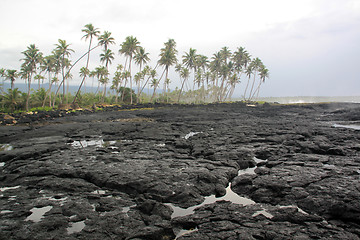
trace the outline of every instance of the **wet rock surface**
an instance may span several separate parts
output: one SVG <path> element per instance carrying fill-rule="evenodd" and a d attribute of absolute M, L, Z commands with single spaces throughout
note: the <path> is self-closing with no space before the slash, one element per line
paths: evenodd
<path fill-rule="evenodd" d="M 111 108 L 101 112 L 77 112 L 63 115 L 47 114 L 40 118 L 32 117 L 7 118 L 17 125 L 0 126 L 0 239 L 271 239 L 360 239 L 360 131 L 354 128 L 334 127 L 335 122 L 344 125 L 360 125 L 360 104 L 269 105 L 249 107 L 242 103 L 186 106 L 178 105 L 131 110 Z M 250 200 L 241 204 L 233 203 L 229 195 L 237 195 Z M 176 216 L 175 209 L 192 209 L 189 213 Z"/>

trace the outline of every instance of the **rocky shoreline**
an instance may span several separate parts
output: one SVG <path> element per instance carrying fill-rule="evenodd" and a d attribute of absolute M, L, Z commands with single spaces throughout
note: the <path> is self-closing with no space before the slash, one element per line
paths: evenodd
<path fill-rule="evenodd" d="M 31 117 L 15 116 L 6 121 L 17 124 L 0 126 L 0 142 L 3 149 L 0 153 L 0 239 L 195 239 L 360 239 L 360 132 L 358 128 L 360 120 L 360 104 L 340 103 L 289 105 L 275 105 L 247 106 L 243 103 L 202 105 L 167 105 L 147 106 L 143 109 L 110 108 L 97 112 L 87 111 L 53 115 L 40 113 Z"/>

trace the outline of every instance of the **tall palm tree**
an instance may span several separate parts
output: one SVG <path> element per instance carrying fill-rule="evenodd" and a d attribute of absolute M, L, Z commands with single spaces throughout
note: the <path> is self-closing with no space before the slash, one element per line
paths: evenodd
<path fill-rule="evenodd" d="M 100 54 L 100 61 L 103 63 L 105 63 L 106 71 L 107 69 L 107 75 L 103 78 L 108 80 L 106 81 L 104 81 L 104 92 L 103 99 L 105 99 L 106 91 L 106 85 L 109 79 L 108 77 L 109 73 L 108 68 L 108 64 L 111 64 L 113 59 L 114 59 L 114 55 L 112 51 L 109 49 L 105 50 L 104 49 L 104 53 Z"/>
<path fill-rule="evenodd" d="M 190 75 L 190 72 L 188 68 L 182 67 L 181 66 L 180 73 L 180 78 L 184 79 L 183 80 L 182 85 L 181 83 L 181 87 L 178 98 L 178 104 L 180 101 L 181 93 L 182 93 L 184 86 L 185 83 L 188 79 Z"/>
<path fill-rule="evenodd" d="M 176 58 L 177 52 L 176 47 L 176 43 L 173 39 L 169 39 L 168 42 L 164 43 L 165 47 L 161 49 L 160 56 L 159 54 L 160 58 L 158 61 L 158 63 L 159 65 L 164 67 L 164 70 L 162 75 L 160 80 L 165 72 L 164 88 L 164 92 L 166 90 L 166 86 L 168 77 L 169 68 L 177 63 L 177 56 Z"/>
<path fill-rule="evenodd" d="M 226 65 L 227 61 L 231 56 L 231 52 L 228 47 L 227 48 L 226 46 L 222 48 L 219 53 L 220 53 L 222 60 Z"/>
<path fill-rule="evenodd" d="M 262 83 L 264 83 L 267 78 L 269 78 L 269 70 L 263 65 L 260 67 L 259 74 L 260 79 L 259 84 L 255 91 L 254 92 L 254 93 L 252 97 L 252 99 L 255 95 L 256 93 L 256 98 L 258 98 L 258 97 Z"/>
<path fill-rule="evenodd" d="M 89 48 L 88 47 L 86 67 L 88 69 L 89 62 L 91 49 L 92 42 L 93 38 L 98 36 L 100 32 L 97 27 L 96 29 L 91 23 L 86 25 L 85 24 L 84 29 L 81 30 L 86 34 L 81 38 L 85 38 L 85 40 L 90 39 Z M 86 76 L 88 75 L 84 75 L 78 90 L 74 98 L 73 103 L 74 104 L 76 100 L 82 86 L 85 82 Z"/>
<path fill-rule="evenodd" d="M 31 84 L 32 76 L 37 73 L 36 72 L 37 66 L 42 60 L 42 54 L 39 49 L 34 45 L 36 44 L 31 44 L 27 49 L 21 53 L 25 56 L 22 60 L 24 61 L 21 67 L 21 78 L 25 79 L 28 83 L 27 90 L 26 107 L 26 111 L 29 111 L 29 101 L 31 88 Z"/>
<path fill-rule="evenodd" d="M 8 69 L 7 71 L 6 69 L 5 79 L 10 81 L 11 85 L 11 90 L 15 89 L 14 88 L 14 83 L 17 77 L 18 77 L 17 70 L 12 70 Z"/>
<path fill-rule="evenodd" d="M 135 63 L 139 65 L 140 73 L 142 70 L 142 66 L 146 64 L 150 61 L 149 55 L 150 54 L 146 52 L 144 48 L 140 46 L 141 47 L 137 48 L 136 53 L 134 57 Z"/>
<path fill-rule="evenodd" d="M 132 84 L 131 67 L 131 63 L 133 59 L 133 57 L 139 47 L 140 42 L 135 38 L 137 37 L 130 36 L 129 35 L 121 45 L 120 45 L 121 47 L 119 51 L 121 55 L 122 54 L 125 55 L 129 60 L 129 66 L 128 70 L 130 74 L 130 93 L 132 90 Z M 133 102 L 133 99 L 132 94 L 130 95 L 131 101 L 130 99 L 132 105 Z M 125 87 L 124 90 L 125 92 Z M 126 66 L 125 67 L 126 69 Z"/>
<path fill-rule="evenodd" d="M 252 97 L 253 93 L 253 89 L 255 84 L 256 78 L 257 75 L 259 71 L 263 65 L 262 61 L 258 58 L 256 58 L 251 62 L 253 73 L 253 80 L 252 85 L 250 91 L 248 100 L 250 101 Z"/>
<path fill-rule="evenodd" d="M 70 63 L 68 59 L 66 58 L 68 57 L 72 54 L 70 53 L 75 51 L 72 49 L 70 49 L 70 44 L 67 44 L 66 40 L 59 39 L 57 44 L 56 45 L 55 51 L 56 51 L 60 54 L 61 58 L 61 63 L 60 61 L 61 67 L 62 77 L 63 79 L 60 85 L 63 84 L 63 98 L 65 98 L 66 94 L 65 89 L 65 81 L 68 77 L 69 76 L 65 76 L 65 68 L 68 68 L 70 65 Z M 64 101 L 64 99 L 62 100 Z"/>
<path fill-rule="evenodd" d="M 188 68 L 188 69 L 193 71 L 194 77 L 193 81 L 194 87 L 195 85 L 195 76 L 197 67 L 196 62 L 197 57 L 196 50 L 197 49 L 190 48 L 188 53 L 184 52 L 186 53 L 182 56 L 182 61 L 184 66 Z"/>
<path fill-rule="evenodd" d="M 111 44 L 115 44 L 115 40 L 112 36 L 111 38 L 111 32 L 105 31 L 104 32 L 101 36 L 99 36 L 98 40 L 99 38 L 99 44 L 100 46 L 104 46 L 105 53 L 108 49 L 108 46 Z"/>
<path fill-rule="evenodd" d="M 142 72 L 142 66 L 149 62 L 150 60 L 149 55 L 150 54 L 146 52 L 144 48 L 140 46 L 137 50 L 135 55 L 134 57 L 135 63 L 139 65 L 139 73 Z M 140 95 L 140 85 L 141 81 L 138 81 L 137 101 L 137 103 L 138 103 Z M 146 74 L 143 74 L 143 78 L 145 75 Z"/>

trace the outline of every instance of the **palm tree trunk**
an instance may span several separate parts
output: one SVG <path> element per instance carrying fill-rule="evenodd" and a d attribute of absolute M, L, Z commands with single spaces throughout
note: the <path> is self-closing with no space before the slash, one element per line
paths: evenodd
<path fill-rule="evenodd" d="M 178 98 L 178 101 L 177 102 L 179 103 L 181 95 L 184 85 L 186 79 L 184 78 L 183 82 L 182 83 Z M 181 78 L 180 79 L 181 81 Z"/>
<path fill-rule="evenodd" d="M 252 86 L 249 94 L 249 99 L 248 99 L 250 102 L 251 98 L 253 89 L 255 82 L 256 78 L 255 80 L 256 75 L 256 71 L 254 74 Z"/>
<path fill-rule="evenodd" d="M 250 77 L 249 75 L 246 87 L 244 93 L 244 100 L 246 100 L 246 95 L 248 87 L 250 81 Z"/>

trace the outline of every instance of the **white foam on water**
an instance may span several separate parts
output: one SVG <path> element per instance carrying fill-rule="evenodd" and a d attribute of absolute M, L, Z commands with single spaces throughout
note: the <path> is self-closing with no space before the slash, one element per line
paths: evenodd
<path fill-rule="evenodd" d="M 45 214 L 53 208 L 52 206 L 44 206 L 46 207 L 38 208 L 35 207 L 30 210 L 33 213 L 24 220 L 27 221 L 40 222 L 44 215 Z"/>

